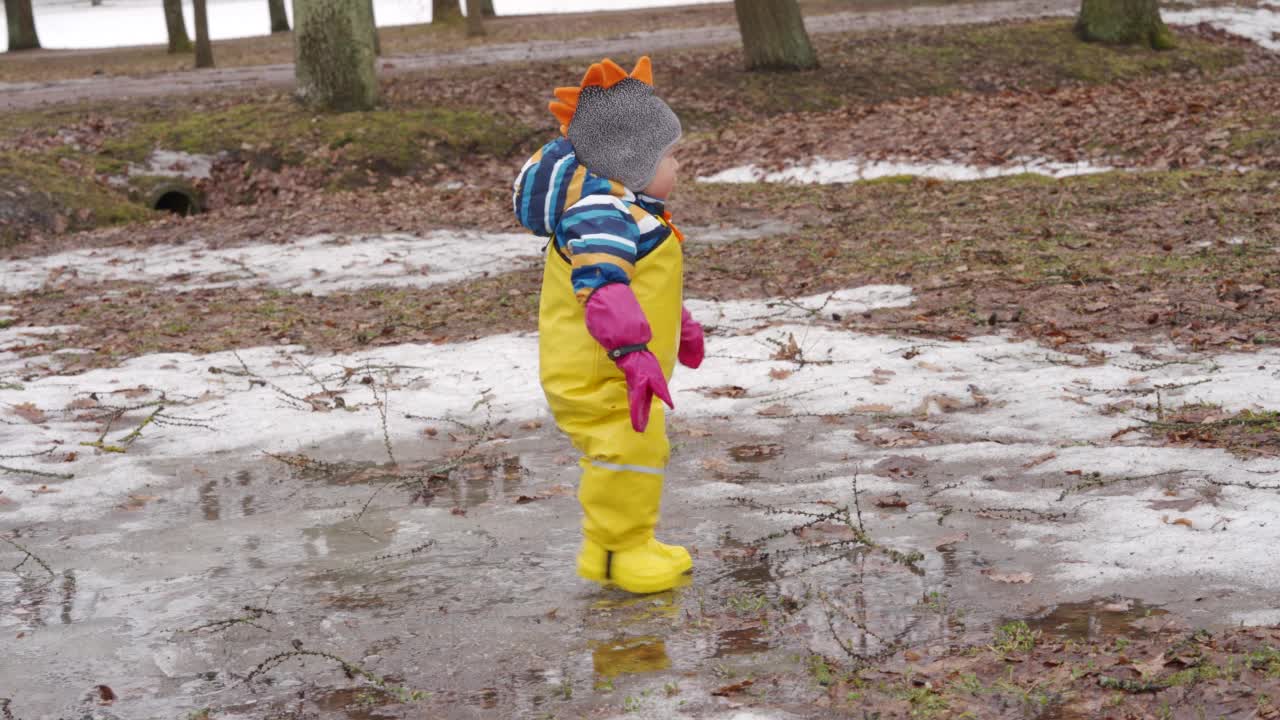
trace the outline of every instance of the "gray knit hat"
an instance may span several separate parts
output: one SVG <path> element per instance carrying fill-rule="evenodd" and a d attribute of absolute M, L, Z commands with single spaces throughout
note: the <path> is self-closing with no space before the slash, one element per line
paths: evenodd
<path fill-rule="evenodd" d="M 609 59 L 590 66 L 580 88 L 558 88 L 555 93 L 561 102 L 552 102 L 551 109 L 562 122 L 562 130 L 573 145 L 578 161 L 593 173 L 619 182 L 637 193 L 650 184 L 664 155 L 681 137 L 682 131 L 679 119 L 665 102 L 653 94 L 651 63 L 648 57 L 643 57 L 630 75 Z"/>

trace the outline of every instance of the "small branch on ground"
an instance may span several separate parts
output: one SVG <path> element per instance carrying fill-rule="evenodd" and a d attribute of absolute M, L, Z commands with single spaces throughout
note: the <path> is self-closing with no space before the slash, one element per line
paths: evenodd
<path fill-rule="evenodd" d="M 388 412 L 388 402 L 389 390 L 383 386 L 381 397 L 379 397 L 378 387 L 371 387 L 380 419 L 384 445 L 385 450 L 391 465 L 394 468 L 399 466 L 394 454 L 390 437 L 387 418 Z"/>
<path fill-rule="evenodd" d="M 39 451 L 34 451 L 29 453 L 9 454 L 0 454 L 0 460 L 21 459 L 40 457 L 50 455 L 58 449 L 58 445 L 52 445 L 47 449 Z"/>
<path fill-rule="evenodd" d="M 276 668 L 291 659 L 303 659 L 311 657 L 322 659 L 338 665 L 349 679 L 363 679 L 373 686 L 402 702 L 415 702 L 428 699 L 432 693 L 413 689 L 391 681 L 387 678 L 376 674 L 356 663 L 329 652 L 304 649 L 301 641 L 294 639 L 293 650 L 279 652 L 260 662 L 244 679 L 245 684 L 252 683 L 255 679 Z"/>
<path fill-rule="evenodd" d="M 1224 481 L 1212 479 L 1206 479 L 1210 484 L 1219 487 L 1238 487 L 1253 490 L 1280 490 L 1280 484 L 1261 484 L 1248 481 Z"/>
<path fill-rule="evenodd" d="M 850 536 L 846 538 L 837 537 L 832 540 L 795 548 L 783 548 L 766 554 L 781 555 L 832 551 L 841 554 L 860 548 L 877 552 L 917 574 L 924 573 L 918 563 L 924 559 L 924 554 L 918 551 L 903 552 L 876 542 L 862 524 L 859 503 L 854 504 L 858 517 L 854 520 L 854 512 L 849 505 L 838 506 L 827 512 L 818 512 L 793 508 L 782 508 L 771 506 L 746 497 L 730 497 L 730 502 L 761 511 L 768 515 L 791 515 L 807 519 L 802 523 L 787 529 L 776 531 L 750 544 L 759 545 L 791 535 L 801 537 L 807 532 L 821 532 L 825 523 Z M 810 569 L 815 566 L 802 568 L 801 573 Z"/>
<path fill-rule="evenodd" d="M 28 561 L 32 561 L 39 565 L 50 577 L 45 584 L 51 583 L 56 578 L 56 574 L 49 564 L 23 545 L 7 537 L 0 536 L 0 540 L 10 545 L 24 554 L 24 559 L 12 568 L 13 572 L 18 573 L 22 566 Z"/>
<path fill-rule="evenodd" d="M 0 473 L 22 475 L 26 475 L 43 478 L 59 480 L 69 480 L 74 478 L 74 474 L 68 473 L 56 473 L 38 470 L 12 467 L 4 465 L 0 465 Z"/>
<path fill-rule="evenodd" d="M 256 622 L 266 615 L 275 615 L 275 612 L 264 607 L 245 605 L 241 608 L 247 613 L 241 616 L 210 622 L 192 628 L 187 632 L 194 633 L 205 630 L 215 633 L 222 632 L 240 624 L 248 625 L 268 632 L 272 632 Z"/>
<path fill-rule="evenodd" d="M 1098 489 L 1122 483 L 1184 475 L 1189 470 L 1183 469 L 1178 469 L 1142 475 L 1123 476 L 1112 478 L 1106 478 L 1101 473 L 1095 472 L 1088 475 L 1086 479 L 1075 485 L 1065 488 L 1058 497 L 1058 501 L 1065 500 L 1069 495 L 1094 489 Z"/>
<path fill-rule="evenodd" d="M 436 541 L 432 539 L 401 552 L 384 554 L 373 558 L 374 561 L 382 561 L 399 559 L 416 555 L 434 546 Z"/>

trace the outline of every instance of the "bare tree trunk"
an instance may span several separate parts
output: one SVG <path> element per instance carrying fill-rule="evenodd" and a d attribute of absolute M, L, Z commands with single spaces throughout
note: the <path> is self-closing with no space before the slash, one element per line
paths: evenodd
<path fill-rule="evenodd" d="M 370 23 L 372 34 L 373 49 L 375 56 L 382 56 L 382 51 L 374 7 L 374 0 L 368 0 L 368 8 L 370 19 Z"/>
<path fill-rule="evenodd" d="M 462 17 L 459 0 L 432 0 L 432 24 L 447 23 L 452 23 L 461 21 Z"/>
<path fill-rule="evenodd" d="M 371 12 L 372 3 L 347 0 L 294 0 L 295 65 L 297 80 L 297 98 L 310 107 L 341 112 L 372 109 L 378 100 L 378 87 L 375 66 L 373 19 Z"/>
<path fill-rule="evenodd" d="M 483 0 L 466 0 L 467 16 L 466 20 L 467 34 L 468 37 L 477 37 L 485 35 L 485 31 L 483 21 Z"/>
<path fill-rule="evenodd" d="M 804 26 L 803 19 L 796 0 L 735 0 L 735 8 L 742 37 L 747 70 L 800 70 L 818 67 L 817 58 Z"/>
<path fill-rule="evenodd" d="M 1158 50 L 1169 49 L 1174 46 L 1173 37 L 1160 16 L 1158 0 L 1082 0 L 1080 13 L 1077 20 L 1076 31 L 1080 38 L 1086 41 L 1095 41 L 1114 44 L 1141 45 Z"/>
<path fill-rule="evenodd" d="M 497 17 L 493 4 L 493 0 L 482 0 L 482 17 L 487 18 Z"/>
<path fill-rule="evenodd" d="M 8 48 L 10 52 L 41 48 L 35 26 L 31 0 L 3 0 L 5 5 L 5 12 L 8 29 Z"/>
<path fill-rule="evenodd" d="M 186 28 L 182 5 L 182 0 L 163 0 L 168 38 L 168 50 L 170 54 L 190 53 L 193 47 Z"/>
<path fill-rule="evenodd" d="M 208 27 L 207 6 L 207 0 L 193 0 L 196 37 L 195 68 L 214 68 L 214 61 Z"/>
<path fill-rule="evenodd" d="M 290 28 L 288 18 L 283 0 L 268 0 L 268 5 L 270 18 L 271 34 L 289 32 Z"/>

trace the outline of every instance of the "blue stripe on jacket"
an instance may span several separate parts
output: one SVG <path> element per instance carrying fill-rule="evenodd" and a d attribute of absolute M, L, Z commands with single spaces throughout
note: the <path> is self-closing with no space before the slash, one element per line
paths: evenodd
<path fill-rule="evenodd" d="M 522 225 L 542 237 L 553 236 L 557 247 L 572 260 L 576 257 L 571 274 L 573 289 L 580 298 L 585 298 L 595 289 L 613 282 L 630 284 L 629 270 L 671 235 L 669 228 L 662 224 L 643 234 L 630 211 L 635 206 L 660 219 L 664 204 L 646 196 L 640 198 L 616 182 L 585 172 L 579 189 L 572 186 L 579 167 L 571 142 L 564 138 L 558 138 L 543 147 L 537 160 L 528 165 L 516 180 L 513 197 L 516 214 Z M 607 202 L 597 202 L 605 196 L 613 199 Z"/>

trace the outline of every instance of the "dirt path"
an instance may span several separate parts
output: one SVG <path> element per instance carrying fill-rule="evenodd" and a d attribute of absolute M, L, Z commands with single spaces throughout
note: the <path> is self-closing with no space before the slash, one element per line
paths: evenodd
<path fill-rule="evenodd" d="M 0 112 L 68 102 L 145 97 L 189 93 L 209 93 L 257 85 L 288 86 L 295 82 L 291 63 L 142 77 L 117 77 L 38 83 L 0 83 Z M 383 74 L 400 74 L 441 68 L 524 61 L 542 61 L 568 57 L 621 55 L 697 46 L 736 43 L 739 39 L 737 28 L 728 24 L 709 27 L 661 30 L 577 43 L 570 46 L 556 40 L 496 45 L 456 52 L 391 57 L 383 60 Z M 809 17 L 806 23 L 811 34 L 875 30 L 880 28 L 964 24 L 1019 18 L 1072 15 L 1078 3 L 1073 0 L 1010 0 L 1001 2 L 869 12 L 849 12 Z"/>

